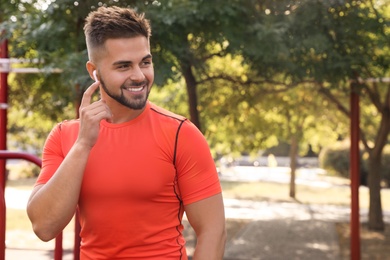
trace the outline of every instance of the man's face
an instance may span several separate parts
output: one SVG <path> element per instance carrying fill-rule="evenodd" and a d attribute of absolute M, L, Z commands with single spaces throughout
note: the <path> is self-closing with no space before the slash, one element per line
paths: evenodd
<path fill-rule="evenodd" d="M 135 110 L 144 109 L 154 78 L 154 72 L 149 42 L 147 38 L 140 36 L 141 37 L 130 38 L 108 39 L 105 44 L 105 50 L 99 62 L 98 71 L 99 79 L 103 90 L 101 93 L 103 99 L 107 100 L 111 99 L 116 101 L 122 105 Z"/>

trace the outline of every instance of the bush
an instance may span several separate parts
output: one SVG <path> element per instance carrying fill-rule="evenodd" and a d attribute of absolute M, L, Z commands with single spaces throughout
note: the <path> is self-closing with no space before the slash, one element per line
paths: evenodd
<path fill-rule="evenodd" d="M 349 142 L 342 141 L 344 142 L 338 142 L 323 149 L 322 150 L 319 156 L 319 163 L 320 167 L 326 170 L 329 174 L 346 178 L 350 178 L 350 147 Z M 382 160 L 382 169 L 381 173 L 382 177 L 382 181 L 385 186 L 389 186 L 390 182 L 390 145 L 387 145 L 383 151 Z M 367 185 L 368 163 L 368 154 L 360 147 L 360 180 L 362 185 Z"/>
<path fill-rule="evenodd" d="M 350 172 L 350 148 L 348 142 L 338 142 L 334 144 L 327 147 L 322 150 L 319 156 L 319 163 L 320 167 L 326 170 L 329 174 L 342 177 L 349 178 Z M 362 170 L 365 167 L 361 159 L 361 164 L 360 166 Z"/>
<path fill-rule="evenodd" d="M 9 176 L 11 179 L 26 178 L 36 177 L 38 176 L 40 172 L 40 168 L 34 164 L 28 162 L 22 161 L 21 162 L 14 164 L 9 165 L 8 164 L 7 169 L 9 172 Z"/>

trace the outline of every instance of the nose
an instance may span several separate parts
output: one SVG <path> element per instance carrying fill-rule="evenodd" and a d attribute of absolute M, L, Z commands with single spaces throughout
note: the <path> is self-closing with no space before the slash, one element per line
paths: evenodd
<path fill-rule="evenodd" d="M 130 77 L 131 81 L 138 82 L 143 81 L 145 80 L 145 76 L 142 70 L 139 66 L 134 66 L 132 70 L 131 69 L 131 73 Z"/>

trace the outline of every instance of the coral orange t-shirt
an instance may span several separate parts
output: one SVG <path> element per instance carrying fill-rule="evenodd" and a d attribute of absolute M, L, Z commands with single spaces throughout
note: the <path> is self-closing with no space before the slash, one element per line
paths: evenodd
<path fill-rule="evenodd" d="M 101 120 L 99 137 L 90 154 L 84 174 L 79 201 L 81 232 L 81 241 L 81 260 L 116 259 L 187 259 L 185 244 L 182 232 L 183 205 L 187 205 L 220 193 L 221 189 L 215 165 L 204 137 L 192 123 L 185 119 L 148 102 L 144 111 L 136 119 L 120 124 L 113 124 Z M 77 138 L 79 126 L 79 120 L 61 122 L 51 132 L 44 146 L 42 169 L 36 184 L 44 184 L 53 176 Z"/>

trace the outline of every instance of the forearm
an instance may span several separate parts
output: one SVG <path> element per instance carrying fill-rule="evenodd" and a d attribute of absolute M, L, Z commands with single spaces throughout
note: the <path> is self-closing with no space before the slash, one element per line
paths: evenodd
<path fill-rule="evenodd" d="M 52 178 L 45 184 L 34 190 L 29 200 L 27 208 L 27 212 L 33 226 L 33 228 L 38 237 L 45 241 L 53 239 L 69 222 L 73 216 L 78 203 L 81 185 L 86 163 L 88 159 L 90 148 L 80 145 L 76 143 L 72 148 Z"/>
<path fill-rule="evenodd" d="M 203 234 L 198 236 L 195 251 L 193 256 L 193 260 L 222 260 L 224 252 L 225 246 L 226 236 L 226 232 L 223 228 L 220 232 L 212 234 Z"/>

